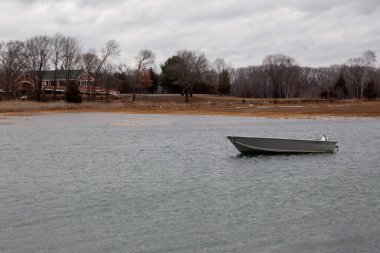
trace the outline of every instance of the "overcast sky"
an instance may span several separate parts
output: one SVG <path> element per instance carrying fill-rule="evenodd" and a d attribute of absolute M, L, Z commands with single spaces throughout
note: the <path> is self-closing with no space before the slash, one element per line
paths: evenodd
<path fill-rule="evenodd" d="M 268 54 L 283 53 L 296 59 L 303 66 L 326 66 L 343 63 L 350 57 L 360 56 L 361 52 L 370 49 L 380 55 L 380 0 L 265 0 L 85 0 L 0 0 L 0 41 L 15 40 L 25 40 L 36 35 L 52 35 L 57 32 L 76 37 L 84 49 L 91 48 L 100 49 L 108 39 L 114 39 L 119 43 L 122 51 L 119 61 L 132 65 L 137 52 L 142 49 L 151 49 L 157 56 L 157 64 L 161 63 L 181 49 L 191 49 L 203 51 L 211 62 L 220 56 L 237 67 L 261 64 L 263 58 Z"/>

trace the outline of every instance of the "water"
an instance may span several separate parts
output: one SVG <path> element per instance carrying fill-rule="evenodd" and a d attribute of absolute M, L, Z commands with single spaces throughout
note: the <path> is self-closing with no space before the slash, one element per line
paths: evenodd
<path fill-rule="evenodd" d="M 0 252 L 239 252 L 380 252 L 380 119 L 329 119 L 311 120 L 265 119 L 229 117 L 104 114 L 62 114 L 0 118 Z M 252 157 L 241 156 L 231 144 L 226 142 L 225 135 L 248 135 L 299 138 L 319 138 L 324 134 L 339 142 L 340 150 L 337 154 L 260 156 Z"/>

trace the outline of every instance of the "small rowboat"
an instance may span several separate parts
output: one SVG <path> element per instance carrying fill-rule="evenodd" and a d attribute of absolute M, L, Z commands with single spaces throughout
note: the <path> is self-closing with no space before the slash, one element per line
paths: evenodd
<path fill-rule="evenodd" d="M 255 137 L 233 136 L 226 136 L 232 143 L 241 153 L 246 154 L 274 153 L 331 153 L 338 148 L 336 141 L 329 141 L 325 135 L 319 140 L 290 139 L 272 138 Z"/>

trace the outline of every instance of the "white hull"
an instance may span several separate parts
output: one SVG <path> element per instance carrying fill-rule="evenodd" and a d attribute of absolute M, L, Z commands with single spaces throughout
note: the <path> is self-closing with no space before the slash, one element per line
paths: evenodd
<path fill-rule="evenodd" d="M 232 143 L 240 152 L 244 154 L 267 153 L 330 153 L 334 152 L 337 142 L 333 141 L 313 140 L 282 139 L 276 138 L 245 137 L 239 136 L 226 136 Z"/>

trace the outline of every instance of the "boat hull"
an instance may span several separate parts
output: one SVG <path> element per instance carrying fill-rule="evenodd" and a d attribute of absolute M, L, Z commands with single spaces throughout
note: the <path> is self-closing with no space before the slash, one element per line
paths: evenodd
<path fill-rule="evenodd" d="M 309 140 L 284 139 L 272 138 L 248 137 L 236 136 L 226 136 L 232 143 L 241 153 L 246 154 L 274 153 L 331 153 L 335 150 L 337 142 L 333 141 Z"/>

